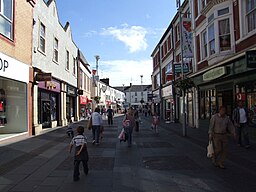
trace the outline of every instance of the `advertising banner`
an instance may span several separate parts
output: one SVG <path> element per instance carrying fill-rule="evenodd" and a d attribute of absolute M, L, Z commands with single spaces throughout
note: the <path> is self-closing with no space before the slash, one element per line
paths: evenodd
<path fill-rule="evenodd" d="M 185 58 L 193 58 L 193 45 L 192 26 L 191 19 L 189 18 L 183 18 L 182 21 L 182 33 L 183 43 L 182 41 L 183 57 Z"/>

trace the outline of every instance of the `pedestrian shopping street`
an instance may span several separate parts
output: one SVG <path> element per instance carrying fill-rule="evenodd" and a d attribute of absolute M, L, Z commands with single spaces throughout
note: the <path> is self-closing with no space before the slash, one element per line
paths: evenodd
<path fill-rule="evenodd" d="M 123 116 L 114 118 L 114 126 L 110 127 L 105 125 L 104 137 L 99 146 L 91 145 L 92 136 L 90 131 L 86 130 L 85 134 L 88 138 L 89 166 L 89 173 L 86 177 L 81 170 L 79 182 L 73 182 L 73 157 L 68 152 L 68 145 L 70 141 L 66 134 L 66 127 L 54 129 L 54 130 L 38 136 L 27 138 L 23 138 L 5 142 L 1 142 L 0 153 L 0 192 L 12 191 L 16 192 L 20 191 L 49 192 L 57 191 L 62 192 L 80 191 L 93 192 L 166 192 L 241 192 L 247 192 L 256 191 L 256 151 L 254 142 L 250 149 L 238 148 L 231 139 L 230 142 L 228 158 L 225 165 L 227 169 L 223 170 L 213 166 L 210 160 L 206 157 L 207 133 L 203 132 L 199 129 L 193 129 L 189 128 L 187 137 L 182 136 L 181 124 L 175 123 L 166 124 L 161 121 L 160 131 L 159 135 L 154 135 L 151 129 L 151 117 L 142 117 L 142 122 L 140 125 L 140 132 L 133 132 L 133 144 L 131 148 L 127 148 L 127 143 L 120 143 L 117 137 L 121 129 Z M 80 121 L 75 124 L 76 126 L 81 125 L 85 125 L 87 121 Z"/>

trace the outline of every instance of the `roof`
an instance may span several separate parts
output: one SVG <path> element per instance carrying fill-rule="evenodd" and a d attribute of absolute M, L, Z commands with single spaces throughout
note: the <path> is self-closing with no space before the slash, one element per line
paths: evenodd
<path fill-rule="evenodd" d="M 152 85 L 132 85 L 131 87 L 129 86 L 124 86 L 114 87 L 115 89 L 126 92 L 141 92 L 142 90 L 145 91 L 152 91 Z"/>

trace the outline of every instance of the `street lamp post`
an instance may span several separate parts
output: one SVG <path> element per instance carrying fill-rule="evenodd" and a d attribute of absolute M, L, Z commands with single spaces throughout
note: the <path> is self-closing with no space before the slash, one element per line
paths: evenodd
<path fill-rule="evenodd" d="M 143 96 L 143 75 L 140 75 L 141 79 L 141 104 L 142 106 L 140 107 L 143 107 L 143 99 L 144 101 Z"/>
<path fill-rule="evenodd" d="M 181 79 L 184 80 L 184 69 L 183 52 L 183 44 L 182 27 L 182 13 L 181 4 L 180 0 L 178 2 L 179 21 L 180 25 L 180 40 L 181 56 Z M 183 112 L 182 124 L 183 136 L 187 136 L 186 118 L 185 103 L 185 91 L 186 90 L 182 89 L 182 114 Z"/>
<path fill-rule="evenodd" d="M 96 75 L 97 89 L 97 96 L 99 96 L 99 87 L 98 83 L 99 79 L 98 72 L 98 64 L 100 57 L 99 55 L 95 55 L 96 63 Z"/>

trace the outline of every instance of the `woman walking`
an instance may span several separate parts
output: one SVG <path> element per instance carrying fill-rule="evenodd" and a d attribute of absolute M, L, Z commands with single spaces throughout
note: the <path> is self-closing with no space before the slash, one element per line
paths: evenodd
<path fill-rule="evenodd" d="M 100 114 L 100 110 L 101 109 L 97 108 L 96 107 L 95 112 L 92 113 L 92 127 L 93 139 L 92 143 L 95 144 L 96 141 L 96 145 L 99 145 L 99 140 L 101 128 L 103 126 L 103 122 L 102 117 Z"/>
<path fill-rule="evenodd" d="M 123 119 L 123 124 L 124 130 L 126 133 L 128 137 L 128 147 L 131 147 L 132 145 L 132 133 L 135 126 L 135 123 L 134 112 L 132 108 L 129 108 L 126 115 L 125 116 L 124 121 Z"/>

